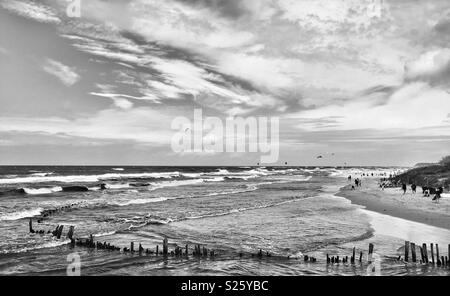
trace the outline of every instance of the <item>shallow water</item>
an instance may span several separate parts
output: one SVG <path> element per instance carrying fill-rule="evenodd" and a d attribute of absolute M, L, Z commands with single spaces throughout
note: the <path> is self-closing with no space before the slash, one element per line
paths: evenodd
<path fill-rule="evenodd" d="M 348 182 L 342 177 L 357 172 L 375 172 L 375 177 L 395 170 L 388 168 L 356 168 L 352 169 L 318 168 L 248 168 L 102 167 L 0 167 L 0 274 L 66 274 L 67 255 L 76 252 L 81 256 L 82 275 L 297 275 L 301 274 L 322 275 L 367 275 L 367 264 L 351 264 L 326 265 L 326 254 L 350 257 L 353 246 L 367 254 L 368 243 L 372 242 L 381 261 L 381 274 L 392 275 L 423 274 L 448 275 L 448 270 L 417 265 L 406 265 L 393 259 L 399 256 L 405 239 L 421 243 L 438 243 L 443 246 L 442 254 L 446 255 L 445 244 L 450 241 L 450 231 L 370 212 L 352 204 L 346 199 L 334 196 L 339 187 Z M 161 256 L 132 254 L 70 246 L 65 239 L 57 240 L 50 235 L 31 234 L 28 230 L 28 218 L 33 216 L 35 229 L 53 230 L 59 223 L 65 225 L 64 234 L 70 224 L 75 226 L 75 237 L 87 237 L 92 233 L 96 240 L 109 242 L 120 247 L 129 247 L 131 241 L 153 250 L 167 236 L 172 250 L 176 243 L 181 246 L 199 244 L 204 245 L 219 254 L 214 258 L 165 258 Z M 81 184 L 90 190 L 83 192 L 63 192 L 63 187 Z M 42 212 L 63 206 L 69 206 L 36 223 Z M 271 253 L 272 257 L 259 259 L 251 256 L 260 250 Z M 305 263 L 301 257 L 305 254 L 316 257 L 317 263 Z M 105 184 L 105 190 L 100 190 L 100 183 Z"/>

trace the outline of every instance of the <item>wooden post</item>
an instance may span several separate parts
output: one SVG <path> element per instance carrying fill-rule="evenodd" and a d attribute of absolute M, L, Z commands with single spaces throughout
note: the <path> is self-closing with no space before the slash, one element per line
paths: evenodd
<path fill-rule="evenodd" d="M 32 222 L 32 218 L 30 218 L 29 221 L 29 232 L 31 233 L 35 233 L 34 229 L 33 231 Z"/>
<path fill-rule="evenodd" d="M 61 225 L 58 230 L 57 235 L 57 239 L 60 239 L 62 232 L 64 226 L 62 225 Z"/>
<path fill-rule="evenodd" d="M 436 246 L 436 259 L 438 267 L 440 264 L 441 266 L 441 263 L 439 253 L 439 248 L 437 243 Z"/>
<path fill-rule="evenodd" d="M 405 252 L 404 259 L 407 263 L 409 260 L 409 249 L 410 243 L 409 241 L 405 241 Z"/>
<path fill-rule="evenodd" d="M 185 249 L 185 255 L 188 256 L 188 244 L 186 244 Z"/>
<path fill-rule="evenodd" d="M 412 243 L 410 244 L 411 248 L 412 262 L 414 262 L 415 264 L 416 260 L 416 248 L 415 243 Z"/>
<path fill-rule="evenodd" d="M 353 249 L 351 259 L 351 263 L 354 264 L 355 260 L 355 247 L 353 247 Z"/>
<path fill-rule="evenodd" d="M 372 259 L 372 255 L 374 247 L 375 246 L 371 243 L 369 243 L 369 249 L 368 258 L 368 262 L 371 263 Z"/>
<path fill-rule="evenodd" d="M 130 245 L 130 251 L 133 252 L 134 252 L 134 242 L 131 242 Z"/>
<path fill-rule="evenodd" d="M 359 262 L 363 262 L 362 261 L 363 252 L 361 250 L 360 253 Z"/>
<path fill-rule="evenodd" d="M 67 238 L 72 239 L 73 234 L 74 230 L 74 226 L 70 226 L 69 230 L 67 234 Z"/>
<path fill-rule="evenodd" d="M 441 256 L 441 262 L 442 264 L 440 265 L 445 266 L 445 260 L 444 256 Z"/>
<path fill-rule="evenodd" d="M 429 260 L 428 262 L 428 257 L 427 246 L 424 242 L 422 246 L 423 246 L 424 260 L 424 262 L 428 264 Z"/>
<path fill-rule="evenodd" d="M 159 253 L 159 247 L 157 244 L 156 249 L 156 255 L 160 254 Z"/>
<path fill-rule="evenodd" d="M 433 260 L 431 260 L 433 265 L 435 264 L 434 253 L 434 244 L 432 243 L 430 244 L 431 252 L 431 259 Z"/>
<path fill-rule="evenodd" d="M 165 238 L 163 240 L 163 255 L 167 255 L 168 253 L 168 240 L 169 239 Z"/>
<path fill-rule="evenodd" d="M 421 254 L 421 262 L 424 262 L 425 260 L 424 256 L 424 252 L 423 247 L 420 248 Z"/>

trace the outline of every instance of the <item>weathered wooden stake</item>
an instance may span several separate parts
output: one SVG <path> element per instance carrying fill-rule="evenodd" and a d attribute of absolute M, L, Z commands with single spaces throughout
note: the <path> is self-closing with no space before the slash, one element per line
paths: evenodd
<path fill-rule="evenodd" d="M 439 253 L 439 247 L 437 243 L 436 246 L 436 259 L 438 267 L 440 264 L 441 266 L 441 263 Z"/>
<path fill-rule="evenodd" d="M 405 250 L 404 259 L 407 263 L 409 260 L 409 249 L 410 243 L 409 241 L 405 241 Z"/>
<path fill-rule="evenodd" d="M 422 246 L 423 246 L 424 259 L 424 263 L 428 264 L 429 263 L 428 259 L 428 255 L 427 246 L 424 242 Z"/>
<path fill-rule="evenodd" d="M 185 249 L 185 255 L 188 256 L 188 244 L 186 244 Z"/>
<path fill-rule="evenodd" d="M 434 253 L 434 244 L 432 243 L 430 244 L 431 254 L 431 260 L 433 265 L 435 264 Z"/>
<path fill-rule="evenodd" d="M 35 233 L 34 229 L 33 231 L 32 222 L 32 218 L 30 218 L 29 221 L 29 232 L 31 233 Z"/>
<path fill-rule="evenodd" d="M 363 262 L 362 261 L 363 252 L 361 250 L 360 253 L 359 262 Z"/>
<path fill-rule="evenodd" d="M 67 234 L 67 238 L 71 239 L 72 241 L 72 238 L 74 230 L 74 226 L 70 226 L 69 230 Z"/>
<path fill-rule="evenodd" d="M 156 255 L 160 254 L 159 253 L 159 247 L 157 244 L 156 249 Z"/>
<path fill-rule="evenodd" d="M 130 251 L 133 252 L 134 252 L 134 242 L 131 242 L 130 245 Z"/>
<path fill-rule="evenodd" d="M 168 240 L 169 239 L 165 238 L 163 240 L 163 255 L 167 255 L 168 253 Z"/>
<path fill-rule="evenodd" d="M 424 247 L 420 248 L 421 256 L 421 263 L 425 261 L 424 252 L 423 248 Z"/>
<path fill-rule="evenodd" d="M 374 247 L 375 246 L 371 243 L 369 243 L 369 251 L 368 258 L 368 262 L 371 263 L 372 259 L 372 255 Z"/>
<path fill-rule="evenodd" d="M 412 262 L 414 262 L 415 264 L 416 260 L 416 248 L 415 243 L 412 243 L 410 244 L 411 248 Z"/>
<path fill-rule="evenodd" d="M 352 265 L 355 261 L 355 247 L 353 247 L 353 250 L 351 260 Z"/>
<path fill-rule="evenodd" d="M 64 226 L 62 225 L 61 225 L 58 230 L 57 235 L 57 239 L 60 239 L 62 232 Z"/>

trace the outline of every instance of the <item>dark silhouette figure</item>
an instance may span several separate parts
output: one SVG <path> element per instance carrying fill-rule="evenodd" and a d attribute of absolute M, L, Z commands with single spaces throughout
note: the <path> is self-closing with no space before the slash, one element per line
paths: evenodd
<path fill-rule="evenodd" d="M 402 194 L 406 194 L 407 187 L 405 183 L 402 184 L 402 189 L 404 193 Z"/>

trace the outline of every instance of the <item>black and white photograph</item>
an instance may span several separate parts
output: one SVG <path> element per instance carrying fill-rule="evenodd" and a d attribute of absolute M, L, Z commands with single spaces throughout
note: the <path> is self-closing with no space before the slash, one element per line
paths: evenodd
<path fill-rule="evenodd" d="M 272 278 L 344 276 L 359 277 L 450 276 L 450 2 L 446 0 L 8 0 L 0 0 L 0 279 L 7 276 L 82 277 L 100 276 L 181 278 L 182 284 L 172 285 L 179 296 L 185 292 L 220 293 L 228 291 L 270 292 Z M 231 280 L 245 276 L 255 279 L 244 282 Z"/>

